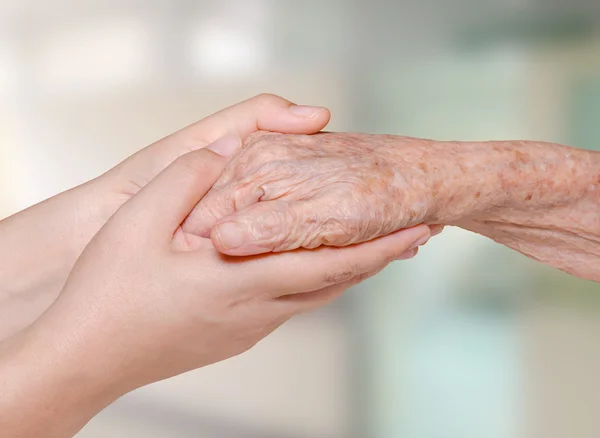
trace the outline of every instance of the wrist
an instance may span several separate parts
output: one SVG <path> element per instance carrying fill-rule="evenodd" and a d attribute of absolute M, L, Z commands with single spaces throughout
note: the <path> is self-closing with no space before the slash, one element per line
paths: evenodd
<path fill-rule="evenodd" d="M 431 222 L 454 225 L 464 220 L 473 219 L 485 214 L 491 209 L 505 204 L 511 195 L 507 181 L 513 179 L 518 182 L 518 178 L 508 174 L 511 169 L 510 159 L 507 153 L 495 143 L 475 142 L 433 142 L 430 147 L 429 159 L 438 164 L 430 175 L 432 203 Z"/>
<path fill-rule="evenodd" d="M 492 181 L 482 181 L 482 174 L 475 170 L 484 164 L 485 152 L 475 143 L 444 142 L 429 140 L 397 137 L 391 156 L 392 166 L 397 170 L 390 183 L 397 195 L 393 202 L 411 206 L 412 210 L 403 216 L 412 218 L 409 226 L 419 223 L 436 224 L 451 224 L 466 216 L 471 216 L 488 203 L 499 202 L 494 196 L 497 192 Z"/>

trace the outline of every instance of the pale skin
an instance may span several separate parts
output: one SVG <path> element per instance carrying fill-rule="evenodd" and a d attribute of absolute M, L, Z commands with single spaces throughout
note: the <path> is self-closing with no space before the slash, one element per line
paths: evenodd
<path fill-rule="evenodd" d="M 210 236 L 216 248 L 225 254 L 246 255 L 327 245 L 340 246 L 366 241 L 417 224 L 455 225 L 487 236 L 530 257 L 585 279 L 600 281 L 600 153 L 555 144 L 525 141 L 513 142 L 444 142 L 387 135 L 324 133 L 310 136 L 257 133 L 249 140 L 240 154 L 235 157 L 219 180 L 183 225 L 183 231 L 196 238 Z"/>
<path fill-rule="evenodd" d="M 318 132 L 329 122 L 330 114 L 325 108 L 298 106 L 282 98 L 271 95 L 261 95 L 215 114 L 147 147 L 98 178 L 47 200 L 0 222 L 0 315 L 0 341 L 34 321 L 56 298 L 79 255 L 95 234 L 122 205 L 177 158 L 188 152 L 201 148 L 227 134 L 237 135 L 242 141 L 258 130 L 276 131 L 285 133 L 310 134 Z"/>
<path fill-rule="evenodd" d="M 600 165 L 598 153 L 545 143 L 527 142 L 459 143 L 382 135 L 317 133 L 330 119 L 325 109 L 296 106 L 273 96 L 263 96 L 201 122 L 140 152 L 103 176 L 0 223 L 1 257 L 2 311 L 21 310 L 4 329 L 5 336 L 18 332 L 0 345 L 0 429 L 16 437 L 70 437 L 104 406 L 137 387 L 242 353 L 294 315 L 328 303 L 347 288 L 378 272 L 392 260 L 409 258 L 444 225 L 455 225 L 486 235 L 529 256 L 583 278 L 600 281 L 596 268 L 600 254 L 600 222 L 598 214 Z M 39 319 L 29 325 L 61 292 L 59 297 Z M 244 149 L 229 161 L 244 139 Z M 277 130 L 288 134 L 256 132 Z"/>
<path fill-rule="evenodd" d="M 373 275 L 430 236 L 428 227 L 420 226 L 363 244 L 341 248 L 324 247 L 313 251 L 299 250 L 251 258 L 221 256 L 207 239 L 191 247 L 181 247 L 177 237 L 181 223 L 215 181 L 227 163 L 226 157 L 205 149 L 189 153 L 178 159 L 121 207 L 96 235 L 79 258 L 57 300 L 36 322 L 0 345 L 0 430 L 12 437 L 71 437 L 95 414 L 122 395 L 141 386 L 220 361 L 244 352 L 294 315 L 322 306 L 338 296 L 347 288 Z M 240 143 L 230 137 L 208 147 L 219 153 L 230 154 Z"/>
<path fill-rule="evenodd" d="M 381 271 L 390 261 L 411 258 L 433 233 L 427 225 L 418 225 L 366 243 L 341 248 L 327 247 L 251 257 L 232 257 L 220 254 L 208 239 L 191 239 L 181 225 L 218 178 L 246 136 L 260 129 L 310 133 L 319 131 L 328 121 L 330 113 L 320 108 L 298 107 L 276 96 L 261 96 L 216 114 L 138 153 L 99 178 L 0 222 L 1 259 L 0 321 L 11 318 L 4 328 L 5 341 L 0 343 L 0 429 L 4 437 L 72 437 L 94 415 L 123 394 L 144 385 L 216 362 L 244 352 L 294 315 L 325 305 L 355 284 Z"/>

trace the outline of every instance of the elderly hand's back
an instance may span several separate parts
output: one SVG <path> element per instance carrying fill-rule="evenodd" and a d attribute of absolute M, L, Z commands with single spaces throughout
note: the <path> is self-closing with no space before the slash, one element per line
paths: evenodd
<path fill-rule="evenodd" d="M 233 160 L 220 179 L 187 219 L 182 228 L 188 239 L 211 236 L 214 244 L 220 251 L 233 255 L 242 255 L 305 248 L 314 248 L 322 245 L 341 246 L 370 240 L 394 231 L 422 223 L 439 223 L 434 213 L 440 209 L 433 202 L 435 193 L 444 188 L 443 172 L 429 172 L 430 168 L 437 170 L 441 158 L 432 147 L 433 141 L 381 135 L 325 133 L 310 136 L 258 133 L 251 138 L 245 147 Z"/>

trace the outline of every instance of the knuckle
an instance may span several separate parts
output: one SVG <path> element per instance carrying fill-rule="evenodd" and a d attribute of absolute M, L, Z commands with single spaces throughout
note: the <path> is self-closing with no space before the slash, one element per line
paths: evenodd
<path fill-rule="evenodd" d="M 267 133 L 259 133 L 254 135 L 235 159 L 234 163 L 231 166 L 237 176 L 244 175 L 256 169 L 262 164 L 275 160 L 280 159 L 282 153 L 282 149 L 276 141 L 272 141 L 269 137 L 273 134 Z"/>
<path fill-rule="evenodd" d="M 265 194 L 265 190 L 262 186 L 254 184 L 246 185 L 232 187 L 225 193 L 227 193 L 224 197 L 227 205 L 231 205 L 234 210 L 238 211 L 251 205 L 258 203 Z"/>
<path fill-rule="evenodd" d="M 274 94 L 270 93 L 262 93 L 254 97 L 254 99 L 259 105 L 264 106 L 272 106 L 284 102 L 284 99 Z"/>
<path fill-rule="evenodd" d="M 232 166 L 234 177 L 238 179 L 246 177 L 252 174 L 256 169 L 259 165 L 262 160 L 259 154 L 255 153 L 251 150 L 244 150 L 239 158 Z"/>
<path fill-rule="evenodd" d="M 231 176 L 231 174 L 226 171 L 222 173 L 221 174 L 218 179 L 213 185 L 211 189 L 211 192 L 226 190 L 234 183 L 235 179 L 235 178 Z"/>
<path fill-rule="evenodd" d="M 288 251 L 303 247 L 304 248 L 311 248 L 307 244 L 311 231 L 310 227 L 304 219 L 304 215 L 295 208 L 293 204 L 282 203 L 278 212 L 279 226 L 275 233 L 271 233 L 274 237 L 273 247 L 276 252 Z"/>
<path fill-rule="evenodd" d="M 291 222 L 287 220 L 289 214 L 285 206 L 279 206 L 272 210 L 265 212 L 257 217 L 257 227 L 258 235 L 273 241 L 276 251 L 288 250 L 286 242 L 288 233 L 293 226 Z"/>
<path fill-rule="evenodd" d="M 199 205 L 192 213 L 184 223 L 184 232 L 206 238 L 210 237 L 210 229 L 224 214 L 222 206 L 214 201 Z"/>
<path fill-rule="evenodd" d="M 344 219 L 340 219 L 335 217 L 331 217 L 323 221 L 319 227 L 321 244 L 332 246 L 344 246 L 352 244 L 359 240 L 360 234 L 360 226 L 355 221 Z"/>
<path fill-rule="evenodd" d="M 217 187 L 213 187 L 209 193 L 202 201 L 200 205 L 205 205 L 211 208 L 216 212 L 225 213 L 239 211 L 260 201 L 264 191 L 261 187 L 254 184 L 243 184 L 231 183 Z"/>
<path fill-rule="evenodd" d="M 251 142 L 249 142 L 244 150 L 244 158 L 247 160 L 265 162 L 282 156 L 285 152 L 286 148 L 282 141 L 284 136 L 282 134 L 266 132 L 259 132 L 252 137 Z"/>

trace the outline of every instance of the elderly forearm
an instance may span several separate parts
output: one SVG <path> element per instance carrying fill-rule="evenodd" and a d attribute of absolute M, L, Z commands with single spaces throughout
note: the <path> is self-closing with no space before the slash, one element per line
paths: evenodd
<path fill-rule="evenodd" d="M 453 187 L 448 196 L 441 197 L 443 205 L 438 206 L 441 217 L 434 219 L 479 233 L 535 259 L 580 277 L 600 281 L 600 153 L 553 144 L 536 142 L 489 142 L 485 143 L 444 143 L 445 153 L 453 157 Z"/>

